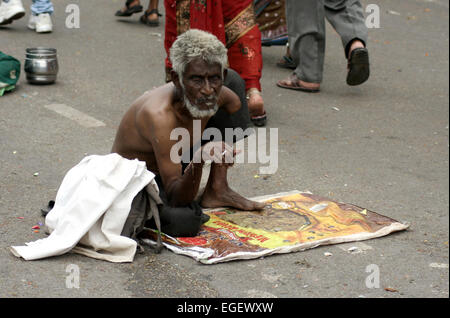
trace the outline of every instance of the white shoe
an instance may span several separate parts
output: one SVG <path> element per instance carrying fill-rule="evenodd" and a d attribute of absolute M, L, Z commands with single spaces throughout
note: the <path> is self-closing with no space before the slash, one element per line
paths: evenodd
<path fill-rule="evenodd" d="M 34 30 L 39 33 L 45 33 L 52 32 L 53 26 L 50 14 L 46 13 L 44 13 L 36 16 L 32 15 L 30 17 L 28 24 L 28 28 Z"/>
<path fill-rule="evenodd" d="M 11 1 L 7 3 L 3 2 L 0 5 L 0 25 L 4 25 L 12 23 L 13 21 L 21 18 L 25 15 L 25 11 L 23 6 L 21 0 L 11 0 Z"/>

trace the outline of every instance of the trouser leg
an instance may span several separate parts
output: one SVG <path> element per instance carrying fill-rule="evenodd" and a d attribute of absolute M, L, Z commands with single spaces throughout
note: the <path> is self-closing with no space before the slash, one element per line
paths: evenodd
<path fill-rule="evenodd" d="M 32 0 L 31 11 L 33 15 L 38 15 L 43 13 L 47 13 L 51 14 L 54 12 L 54 8 L 52 2 L 49 0 Z"/>
<path fill-rule="evenodd" d="M 340 36 L 345 51 L 345 55 L 347 59 L 351 43 L 356 39 L 361 40 L 366 46 L 368 35 L 368 31 L 365 22 L 364 10 L 359 0 L 324 0 L 325 14 L 326 18 Z"/>
<path fill-rule="evenodd" d="M 286 11 L 290 49 L 292 57 L 297 65 L 295 72 L 298 78 L 306 82 L 315 83 L 321 83 L 323 76 L 323 72 L 325 52 L 325 10 L 323 4 L 323 0 L 286 0 Z"/>

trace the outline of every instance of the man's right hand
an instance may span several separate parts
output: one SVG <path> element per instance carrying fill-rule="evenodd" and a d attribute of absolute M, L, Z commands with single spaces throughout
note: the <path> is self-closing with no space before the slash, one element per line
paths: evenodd
<path fill-rule="evenodd" d="M 233 148 L 233 147 L 222 141 L 217 142 L 210 142 L 202 146 L 194 155 L 193 162 L 196 163 L 204 163 L 209 160 L 210 160 L 217 164 L 225 164 L 230 166 L 234 164 L 234 158 L 237 153 Z"/>

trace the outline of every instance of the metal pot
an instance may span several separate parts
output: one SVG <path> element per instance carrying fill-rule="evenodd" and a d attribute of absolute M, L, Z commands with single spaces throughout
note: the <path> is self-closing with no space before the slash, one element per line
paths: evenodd
<path fill-rule="evenodd" d="M 32 84 L 51 84 L 55 82 L 57 77 L 58 69 L 59 71 L 57 56 L 57 50 L 52 48 L 45 48 L 40 47 L 36 48 L 26 48 L 26 56 L 24 68 L 28 82 Z"/>

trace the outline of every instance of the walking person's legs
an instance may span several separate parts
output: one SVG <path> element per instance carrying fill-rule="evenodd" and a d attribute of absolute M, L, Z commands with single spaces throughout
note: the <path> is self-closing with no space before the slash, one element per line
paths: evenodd
<path fill-rule="evenodd" d="M 39 33 L 45 33 L 52 32 L 53 28 L 53 24 L 51 18 L 52 13 L 53 14 L 54 10 L 53 3 L 49 0 L 32 0 L 31 13 L 28 25 L 29 28 Z"/>
<path fill-rule="evenodd" d="M 364 12 L 360 1 L 356 0 L 346 0 L 342 1 L 324 0 L 325 14 L 327 19 L 340 36 L 345 52 L 345 56 L 348 61 L 348 66 L 347 83 L 350 85 L 358 85 L 363 83 L 369 78 L 370 72 L 368 51 L 366 47 L 368 36 L 368 30 L 365 24 Z"/>
<path fill-rule="evenodd" d="M 49 0 L 32 0 L 31 11 L 32 14 L 37 16 L 38 15 L 47 13 L 51 15 L 54 11 L 54 8 L 52 2 Z"/>
<path fill-rule="evenodd" d="M 322 0 L 287 0 L 286 5 L 287 21 L 291 56 L 297 67 L 291 76 L 277 83 L 280 87 L 311 92 L 315 92 L 319 91 L 323 76 L 323 71 L 325 51 L 325 12 Z"/>
<path fill-rule="evenodd" d="M 149 4 L 148 8 L 140 18 L 140 22 L 147 25 L 152 26 L 159 26 L 159 18 L 161 15 L 158 10 L 159 0 L 149 0 Z M 115 15 L 121 17 L 129 17 L 132 15 L 143 11 L 143 8 L 139 0 L 127 0 L 124 7 L 116 12 Z"/>

